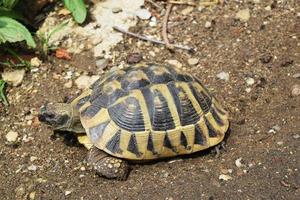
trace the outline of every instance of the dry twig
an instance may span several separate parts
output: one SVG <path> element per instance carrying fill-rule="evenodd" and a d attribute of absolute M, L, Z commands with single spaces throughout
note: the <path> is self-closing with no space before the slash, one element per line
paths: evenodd
<path fill-rule="evenodd" d="M 172 5 L 173 6 L 170 2 L 167 6 L 165 15 L 163 21 L 162 34 L 164 42 L 166 43 L 166 47 L 169 49 L 173 49 L 173 46 L 169 43 L 168 36 L 168 21 L 169 15 L 172 9 Z"/>
<path fill-rule="evenodd" d="M 170 4 L 184 5 L 197 6 L 197 4 L 193 2 L 187 1 L 169 1 Z"/>
<path fill-rule="evenodd" d="M 135 37 L 141 40 L 147 41 L 158 44 L 165 45 L 166 45 L 166 43 L 162 41 L 154 39 L 149 38 L 149 37 L 136 34 L 125 30 L 119 27 L 115 26 L 113 26 L 113 29 L 122 33 L 126 34 L 130 36 Z M 176 44 L 171 45 L 176 48 L 186 50 L 190 52 L 192 52 L 195 50 L 192 48 L 187 46 L 183 46 Z"/>
<path fill-rule="evenodd" d="M 163 10 L 163 7 L 162 7 L 158 4 L 152 0 L 145 0 L 154 6 L 155 7 L 159 9 L 159 11 Z"/>

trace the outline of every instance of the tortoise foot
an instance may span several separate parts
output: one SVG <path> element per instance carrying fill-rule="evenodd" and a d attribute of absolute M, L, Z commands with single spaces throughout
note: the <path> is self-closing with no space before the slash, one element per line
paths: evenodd
<path fill-rule="evenodd" d="M 103 151 L 99 150 L 98 148 L 93 146 L 90 150 L 87 157 L 87 162 L 91 165 L 98 175 L 111 179 L 124 180 L 126 180 L 129 173 L 129 169 L 130 169 L 128 162 L 124 160 L 114 157 L 111 156 Z"/>

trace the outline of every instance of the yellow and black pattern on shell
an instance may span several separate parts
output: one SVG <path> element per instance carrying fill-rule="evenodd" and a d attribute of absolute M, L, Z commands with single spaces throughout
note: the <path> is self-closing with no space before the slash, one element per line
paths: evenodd
<path fill-rule="evenodd" d="M 136 160 L 148 160 L 166 157 L 170 157 L 182 154 L 187 154 L 205 149 L 215 145 L 222 141 L 229 125 L 228 114 L 203 86 L 199 80 L 188 74 L 180 72 L 177 68 L 148 63 L 135 65 L 122 70 L 117 70 L 105 76 L 104 80 L 98 80 L 86 91 L 73 102 L 74 106 L 79 110 L 82 123 L 91 141 L 100 149 L 114 156 L 127 159 Z"/>

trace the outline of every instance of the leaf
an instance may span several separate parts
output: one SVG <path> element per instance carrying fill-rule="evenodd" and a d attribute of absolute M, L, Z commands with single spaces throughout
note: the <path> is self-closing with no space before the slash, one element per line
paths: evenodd
<path fill-rule="evenodd" d="M 0 16 L 0 43 L 9 42 L 17 42 L 25 40 L 28 46 L 35 48 L 37 46 L 36 45 L 30 33 L 27 29 L 27 28 L 17 21 L 11 18 L 3 16 Z"/>
<path fill-rule="evenodd" d="M 6 9 L 11 9 L 17 4 L 19 0 L 2 0 L 3 7 L 8 8 Z"/>
<path fill-rule="evenodd" d="M 2 7 L 0 7 L 0 16 L 4 16 L 19 20 L 27 24 L 29 24 L 28 20 L 20 13 L 14 10 L 10 10 Z"/>
<path fill-rule="evenodd" d="M 7 106 L 8 106 L 9 103 L 8 103 L 5 93 L 5 86 L 6 82 L 4 80 L 0 79 L 0 99 L 6 107 Z"/>
<path fill-rule="evenodd" d="M 52 35 L 60 31 L 65 27 L 66 27 L 66 26 L 69 22 L 69 20 L 66 20 L 64 21 L 53 28 L 49 33 L 47 38 L 47 42 L 52 36 Z"/>
<path fill-rule="evenodd" d="M 64 0 L 64 3 L 67 8 L 72 14 L 73 17 L 77 23 L 83 23 L 85 21 L 87 14 L 87 10 L 85 6 L 85 4 L 83 0 Z"/>

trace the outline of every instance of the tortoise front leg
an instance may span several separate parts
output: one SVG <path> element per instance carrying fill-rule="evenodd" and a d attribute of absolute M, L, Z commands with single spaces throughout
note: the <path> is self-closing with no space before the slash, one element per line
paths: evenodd
<path fill-rule="evenodd" d="M 87 158 L 87 162 L 92 166 L 98 175 L 103 176 L 107 178 L 114 179 L 122 180 L 126 180 L 127 176 L 128 176 L 130 167 L 127 161 L 114 157 L 113 157 L 101 150 L 94 146 L 89 150 L 89 152 Z"/>

